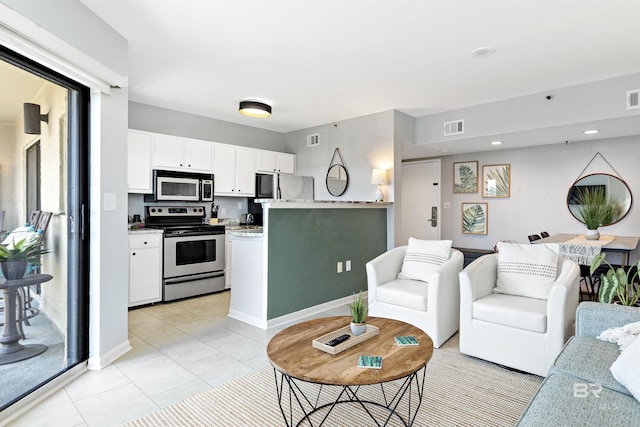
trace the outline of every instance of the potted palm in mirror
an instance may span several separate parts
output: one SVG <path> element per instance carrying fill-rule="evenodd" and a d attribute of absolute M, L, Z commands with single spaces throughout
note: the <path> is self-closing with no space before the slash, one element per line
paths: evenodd
<path fill-rule="evenodd" d="M 42 248 L 40 240 L 26 237 L 16 242 L 15 240 L 6 246 L 0 246 L 0 267 L 6 280 L 14 280 L 22 278 L 25 273 L 29 263 L 36 264 L 40 264 L 40 255 L 50 252 Z"/>
<path fill-rule="evenodd" d="M 590 240 L 598 240 L 600 237 L 598 229 L 601 225 L 608 225 L 614 222 L 614 219 L 619 217 L 621 210 L 621 205 L 619 201 L 609 198 L 604 187 L 597 186 L 593 188 L 586 187 L 578 189 L 577 198 L 577 204 L 576 208 L 579 216 L 587 228 L 586 238 Z"/>
<path fill-rule="evenodd" d="M 368 309 L 364 303 L 362 292 L 361 292 L 356 296 L 354 293 L 353 303 L 349 305 L 350 310 L 352 318 L 351 325 L 351 331 L 354 336 L 358 336 L 362 334 L 366 331 L 366 327 L 365 320 L 367 316 Z"/>
<path fill-rule="evenodd" d="M 598 294 L 599 301 L 603 303 L 611 303 L 615 300 L 621 304 L 629 306 L 637 305 L 640 299 L 640 288 L 636 280 L 639 279 L 638 270 L 640 263 L 640 259 L 635 262 L 625 269 L 621 267 L 615 268 L 605 259 L 607 253 L 601 253 L 592 260 L 590 271 L 591 276 L 600 267 L 603 262 L 609 267 L 608 271 L 600 276 L 600 284 Z"/>

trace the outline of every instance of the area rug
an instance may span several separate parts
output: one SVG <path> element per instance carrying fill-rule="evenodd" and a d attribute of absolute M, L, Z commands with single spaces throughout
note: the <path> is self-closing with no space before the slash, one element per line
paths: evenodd
<path fill-rule="evenodd" d="M 415 421 L 414 426 L 511 426 L 515 424 L 540 385 L 542 378 L 517 371 L 510 370 L 488 362 L 466 356 L 459 353 L 456 335 L 440 349 L 436 349 L 426 371 L 423 401 Z M 248 375 L 212 389 L 134 421 L 127 423 L 125 427 L 188 426 L 224 427 L 231 426 L 285 426 L 277 401 L 273 368 L 264 368 Z M 330 426 L 368 426 L 373 424 L 364 411 L 357 411 L 356 405 L 348 404 L 337 407 L 324 424 Z M 380 399 L 379 388 L 373 386 L 359 391 L 361 398 Z M 389 425 L 402 425 L 399 420 L 392 418 Z"/>

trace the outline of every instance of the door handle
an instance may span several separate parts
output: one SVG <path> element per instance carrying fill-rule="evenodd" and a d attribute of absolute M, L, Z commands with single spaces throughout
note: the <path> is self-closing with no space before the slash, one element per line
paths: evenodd
<path fill-rule="evenodd" d="M 437 227 L 437 207 L 433 206 L 431 210 L 431 220 L 430 218 L 431 226 L 433 227 Z"/>

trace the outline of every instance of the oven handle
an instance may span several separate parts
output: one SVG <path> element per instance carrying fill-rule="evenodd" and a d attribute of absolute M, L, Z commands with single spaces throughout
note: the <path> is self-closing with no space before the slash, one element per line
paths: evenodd
<path fill-rule="evenodd" d="M 198 280 L 201 280 L 216 277 L 224 276 L 224 271 L 215 271 L 217 272 L 197 274 L 172 278 L 165 279 L 164 282 L 165 285 L 171 285 Z"/>

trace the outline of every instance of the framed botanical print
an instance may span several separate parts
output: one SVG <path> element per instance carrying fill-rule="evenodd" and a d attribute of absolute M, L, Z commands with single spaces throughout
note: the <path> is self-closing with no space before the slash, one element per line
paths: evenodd
<path fill-rule="evenodd" d="M 454 178 L 453 193 L 478 193 L 478 161 L 469 161 L 467 162 L 456 162 L 453 164 L 454 172 Z"/>
<path fill-rule="evenodd" d="M 480 203 L 462 203 L 462 234 L 471 234 L 484 235 L 488 234 L 488 203 L 478 202 Z"/>
<path fill-rule="evenodd" d="M 489 198 L 510 198 L 510 164 L 497 164 L 495 165 L 484 165 L 482 169 L 482 176 L 483 182 L 482 189 L 482 197 Z"/>

